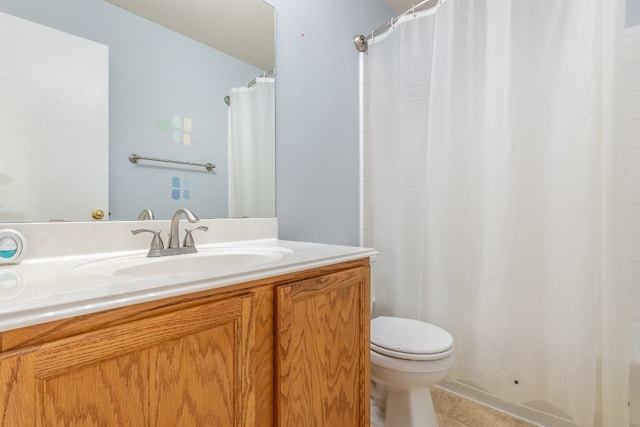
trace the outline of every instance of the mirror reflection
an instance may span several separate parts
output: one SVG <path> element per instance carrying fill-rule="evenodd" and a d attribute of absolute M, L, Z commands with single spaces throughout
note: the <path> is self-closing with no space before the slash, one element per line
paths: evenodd
<path fill-rule="evenodd" d="M 0 222 L 66 220 L 90 220 L 101 209 L 110 220 L 132 220 L 149 208 L 157 219 L 167 219 L 178 207 L 187 207 L 203 218 L 235 216 L 275 216 L 274 103 L 275 77 L 268 73 L 273 67 L 274 11 L 261 0 L 121 1 L 136 14 L 102 0 L 2 0 L 0 12 L 31 22 L 81 43 L 53 47 L 34 42 L 42 51 L 30 52 L 25 47 L 32 35 L 19 37 L 13 55 L 26 61 L 25 67 L 46 56 L 59 70 L 49 63 L 13 73 L 30 92 L 11 96 L 0 109 Z M 141 160 L 133 164 L 128 159 L 132 153 L 155 158 L 216 165 L 212 171 L 191 165 Z M 12 40 L 6 25 L 0 25 L 2 40 Z M 241 29 L 242 36 L 229 34 L 230 28 Z M 100 101 L 100 90 L 104 85 L 107 99 Z M 256 46 L 256 40 L 267 40 L 268 46 Z M 234 16 L 231 6 L 240 9 L 240 18 Z M 90 198 L 106 191 L 108 195 L 102 199 Z M 68 69 L 81 70 L 79 76 L 69 74 Z M 9 72 L 0 71 L 0 80 L 5 80 Z M 211 29 L 223 30 L 224 35 L 212 33 Z M 9 132 L 9 123 L 20 124 Z M 189 28 L 188 35 L 176 33 Z M 56 38 L 45 34 L 47 41 Z M 80 168 L 79 176 L 71 172 Z M 228 95 L 230 106 L 223 101 Z M 253 45 L 255 52 L 246 51 Z"/>

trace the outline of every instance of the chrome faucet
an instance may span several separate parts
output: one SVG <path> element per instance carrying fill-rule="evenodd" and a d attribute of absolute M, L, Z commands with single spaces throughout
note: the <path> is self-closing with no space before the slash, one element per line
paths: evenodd
<path fill-rule="evenodd" d="M 151 209 L 143 209 L 139 214 L 137 218 L 139 220 L 154 220 L 155 218 L 153 213 Z"/>
<path fill-rule="evenodd" d="M 195 223 L 199 221 L 199 218 L 192 212 L 188 209 L 184 208 L 179 208 L 174 214 L 171 221 L 169 237 L 168 246 L 171 249 L 180 248 L 179 232 L 179 228 L 180 218 L 183 213 L 190 223 Z"/>
<path fill-rule="evenodd" d="M 192 212 L 188 209 L 182 208 L 176 211 L 173 216 L 170 227 L 168 246 L 165 248 L 160 234 L 160 230 L 153 230 L 142 228 L 134 228 L 130 231 L 135 235 L 144 232 L 149 232 L 154 234 L 150 249 L 147 255 L 149 257 L 154 257 L 193 253 L 197 252 L 192 236 L 192 232 L 198 230 L 208 231 L 208 227 L 204 226 L 200 226 L 190 229 L 184 230 L 186 232 L 183 245 L 180 247 L 179 232 L 180 217 L 184 214 L 190 223 L 196 223 L 200 219 Z"/>

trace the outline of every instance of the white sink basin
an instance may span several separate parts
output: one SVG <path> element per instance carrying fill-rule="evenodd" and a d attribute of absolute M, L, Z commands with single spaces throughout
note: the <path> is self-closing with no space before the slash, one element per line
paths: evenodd
<path fill-rule="evenodd" d="M 289 249 L 278 247 L 226 247 L 224 248 L 210 248 L 200 249 L 198 253 L 160 257 L 148 257 L 144 255 L 138 255 L 124 256 L 98 260 L 77 265 L 73 270 L 90 274 L 132 276 L 149 276 L 209 271 L 249 267 L 274 262 L 292 253 Z"/>

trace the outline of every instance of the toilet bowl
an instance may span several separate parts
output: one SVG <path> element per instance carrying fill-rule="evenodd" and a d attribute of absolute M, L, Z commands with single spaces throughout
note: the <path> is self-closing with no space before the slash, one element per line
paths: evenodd
<path fill-rule="evenodd" d="M 454 365 L 454 344 L 452 336 L 446 331 L 434 325 L 417 320 L 394 317 L 381 316 L 371 320 L 371 338 L 370 347 L 373 408 L 372 413 L 376 412 L 376 420 L 372 420 L 372 426 L 401 427 L 438 427 L 429 388 L 447 377 Z"/>

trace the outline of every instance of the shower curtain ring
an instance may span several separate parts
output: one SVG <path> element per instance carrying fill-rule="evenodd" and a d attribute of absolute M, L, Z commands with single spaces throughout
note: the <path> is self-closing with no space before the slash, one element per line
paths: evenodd
<path fill-rule="evenodd" d="M 416 17 L 415 10 L 415 4 L 413 4 L 412 7 L 412 14 L 414 18 Z"/>

